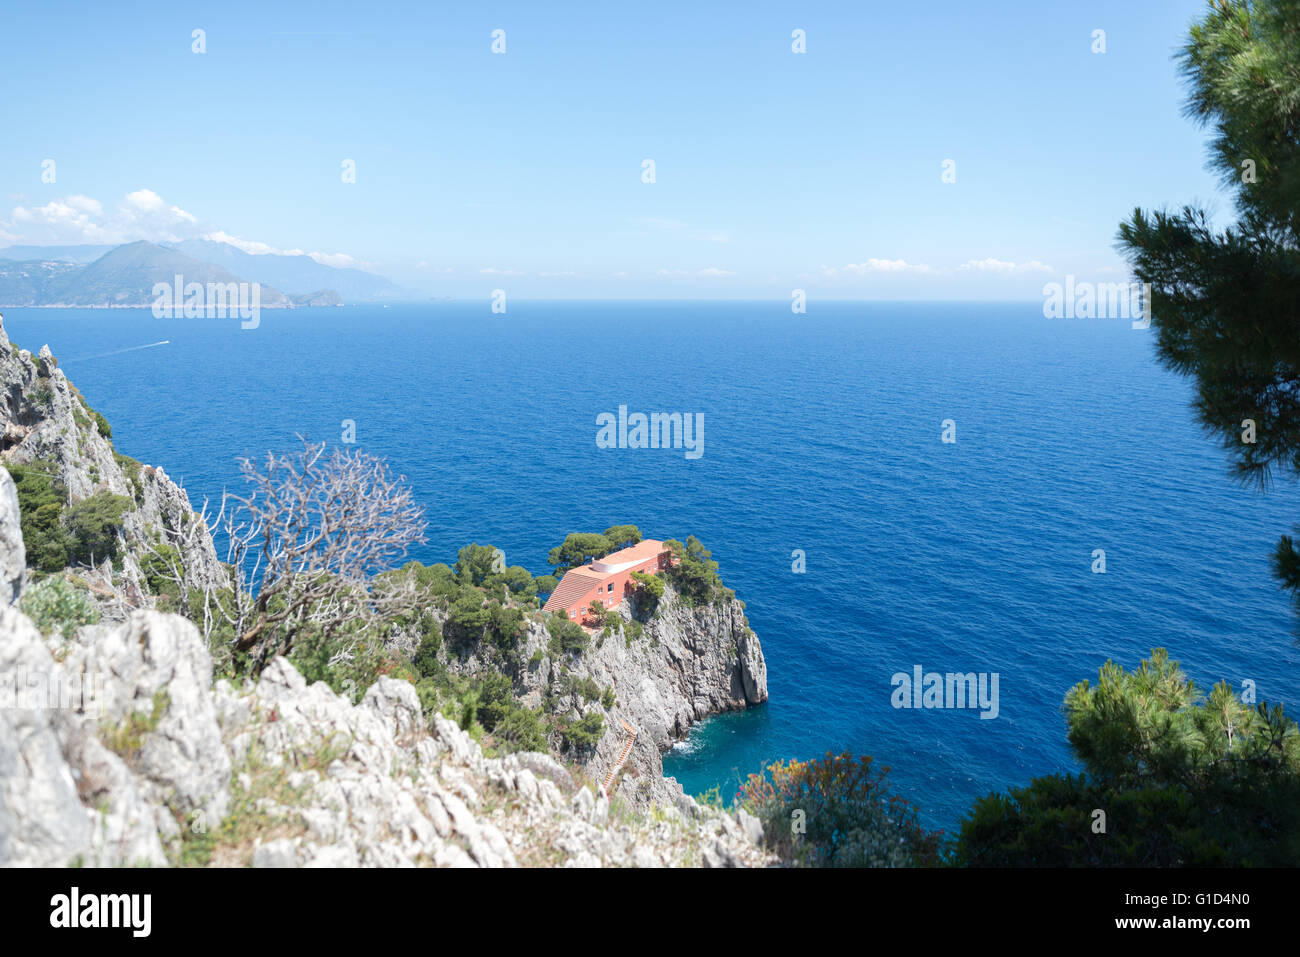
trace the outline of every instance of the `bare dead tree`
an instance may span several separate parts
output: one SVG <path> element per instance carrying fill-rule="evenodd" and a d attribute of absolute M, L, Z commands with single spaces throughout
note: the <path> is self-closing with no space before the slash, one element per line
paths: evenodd
<path fill-rule="evenodd" d="M 268 455 L 264 471 L 247 459 L 240 466 L 251 490 L 245 495 L 225 494 L 216 524 L 226 537 L 228 562 L 233 570 L 233 594 L 228 601 L 211 603 L 234 629 L 233 650 L 254 656 L 254 669 L 259 672 L 275 654 L 288 654 L 298 633 L 309 626 L 328 639 L 346 631 L 346 637 L 333 653 L 336 661 L 351 655 L 360 631 L 414 608 L 416 593 L 409 583 L 373 579 L 424 538 L 424 519 L 403 476 L 392 477 L 384 461 L 359 450 L 336 449 L 327 456 L 325 443 L 313 444 L 299 436 L 304 448 L 291 456 Z"/>
<path fill-rule="evenodd" d="M 193 558 L 201 552 L 205 538 L 210 534 L 211 525 L 208 513 L 208 503 L 205 498 L 202 508 L 196 514 L 173 503 L 163 516 L 163 527 L 159 542 L 145 542 L 143 553 L 151 558 L 150 570 L 155 576 L 175 585 L 177 589 L 179 612 L 189 616 L 189 597 L 196 580 Z M 205 614 L 205 640 L 210 636 L 212 623 Z M 211 592 L 210 586 L 205 586 L 205 591 Z"/>

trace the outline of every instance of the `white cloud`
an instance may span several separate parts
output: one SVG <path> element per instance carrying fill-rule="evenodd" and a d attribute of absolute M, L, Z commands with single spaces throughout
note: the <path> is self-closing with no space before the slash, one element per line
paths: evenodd
<path fill-rule="evenodd" d="M 124 199 L 123 206 L 128 209 L 144 212 L 153 212 L 163 209 L 166 205 L 159 195 L 148 189 L 142 189 L 128 194 Z"/>
<path fill-rule="evenodd" d="M 504 269 L 500 269 L 493 267 L 486 267 L 479 270 L 479 274 L 486 275 L 513 276 L 523 275 L 522 273 L 514 270 Z"/>
<path fill-rule="evenodd" d="M 821 270 L 823 277 L 835 279 L 842 276 L 895 275 L 907 275 L 911 274 L 939 276 L 965 272 L 979 272 L 1000 275 L 1031 273 L 1055 273 L 1052 267 L 1037 260 L 1020 263 L 989 258 L 972 259 L 956 267 L 935 267 L 927 264 L 911 263 L 904 259 L 892 259 L 870 258 L 860 263 L 851 263 L 841 267 L 822 265 Z"/>
<path fill-rule="evenodd" d="M 210 241 L 224 243 L 235 247 L 251 255 L 275 254 L 280 255 L 303 255 L 303 250 L 282 250 L 261 242 L 246 240 L 218 230 L 204 235 L 202 238 Z"/>
<path fill-rule="evenodd" d="M 903 259 L 894 260 L 874 258 L 870 258 L 861 263 L 851 263 L 841 267 L 822 266 L 821 270 L 824 275 L 833 278 L 842 273 L 855 276 L 863 276 L 875 273 L 903 274 L 910 273 L 929 273 L 933 271 L 930 266 L 922 264 L 912 264 Z"/>
<path fill-rule="evenodd" d="M 224 243 L 234 246 L 251 255 L 266 255 L 307 256 L 320 264 L 337 268 L 367 268 L 368 264 L 359 261 L 349 254 L 339 253 L 308 252 L 301 249 L 281 249 L 265 243 L 243 239 L 220 230 L 203 235 L 203 239 Z"/>
<path fill-rule="evenodd" d="M 1049 266 L 1036 260 L 1025 263 L 1019 263 L 999 260 L 991 257 L 980 260 L 969 260 L 958 268 L 964 271 L 975 271 L 1005 274 L 1029 272 L 1042 272 L 1051 273 L 1055 271 Z"/>
<path fill-rule="evenodd" d="M 143 188 L 126 194 L 114 210 L 106 211 L 99 201 L 85 195 L 73 195 L 53 200 L 40 207 L 14 206 L 8 220 L 0 220 L 0 240 L 41 245 L 60 244 L 118 244 L 143 240 L 154 242 L 179 242 L 187 239 L 200 238 L 231 245 L 249 254 L 305 255 L 324 265 L 340 268 L 368 268 L 369 264 L 360 262 L 348 253 L 307 252 L 300 249 L 280 249 L 265 243 L 244 239 L 200 222 L 197 217 L 176 205 L 170 205 L 156 192 Z"/>
<path fill-rule="evenodd" d="M 13 208 L 8 221 L 0 221 L 0 230 L 8 235 L 12 229 L 26 242 L 37 244 L 89 243 L 94 244 L 113 244 L 140 240 L 159 241 L 179 241 L 197 235 L 197 218 L 177 206 L 168 206 L 158 194 L 144 188 L 126 195 L 114 210 L 106 211 L 99 201 L 85 195 L 73 195 L 52 200 L 43 206 L 31 207 L 19 205 Z"/>
<path fill-rule="evenodd" d="M 331 254 L 316 252 L 306 254 L 320 264 L 337 268 L 357 268 L 361 265 L 352 255 L 344 253 L 335 253 Z"/>

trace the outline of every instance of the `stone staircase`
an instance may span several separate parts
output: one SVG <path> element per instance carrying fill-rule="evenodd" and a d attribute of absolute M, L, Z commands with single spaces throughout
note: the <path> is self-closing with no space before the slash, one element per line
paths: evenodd
<path fill-rule="evenodd" d="M 625 762 L 633 746 L 637 733 L 627 722 L 619 719 L 623 726 L 630 736 L 607 775 L 602 785 L 602 790 L 607 793 L 617 773 Z"/>

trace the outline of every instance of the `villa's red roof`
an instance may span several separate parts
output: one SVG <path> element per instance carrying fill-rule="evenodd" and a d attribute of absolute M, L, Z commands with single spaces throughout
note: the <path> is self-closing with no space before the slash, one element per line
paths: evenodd
<path fill-rule="evenodd" d="M 549 597 L 543 610 L 550 610 L 554 608 L 567 607 L 574 601 L 581 597 L 602 581 L 605 576 L 591 572 L 584 568 L 567 571 L 559 584 Z"/>
<path fill-rule="evenodd" d="M 620 573 L 618 566 L 637 564 L 654 558 L 664 551 L 664 545 L 662 541 L 648 539 L 605 556 L 597 561 L 602 565 L 612 566 L 615 570 L 603 572 L 595 569 L 594 563 L 567 571 L 543 607 L 544 611 L 567 608 L 598 585 Z"/>

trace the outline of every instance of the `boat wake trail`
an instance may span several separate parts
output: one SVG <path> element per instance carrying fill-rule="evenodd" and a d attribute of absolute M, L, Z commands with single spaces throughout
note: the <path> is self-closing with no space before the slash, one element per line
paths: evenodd
<path fill-rule="evenodd" d="M 114 356 L 124 353 L 157 347 L 160 346 L 170 344 L 170 340 L 161 340 L 161 341 L 153 343 L 125 348 L 88 356 L 82 356 L 64 361 L 86 361 Z"/>

